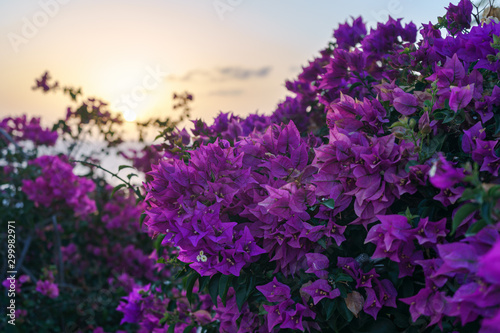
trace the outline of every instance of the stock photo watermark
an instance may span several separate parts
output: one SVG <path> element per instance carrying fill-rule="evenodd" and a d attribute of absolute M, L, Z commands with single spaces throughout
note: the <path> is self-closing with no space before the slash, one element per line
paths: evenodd
<path fill-rule="evenodd" d="M 373 10 L 370 12 L 372 20 L 368 21 L 366 24 L 367 27 L 376 27 L 378 22 L 386 22 L 389 18 L 389 16 L 396 18 L 395 16 L 401 15 L 403 11 L 403 7 L 401 1 L 402 0 L 389 0 L 385 9 L 377 10 Z"/>
<path fill-rule="evenodd" d="M 220 20 L 224 20 L 225 18 L 226 13 L 234 11 L 234 10 L 244 2 L 244 0 L 214 0 L 213 2 L 213 6 Z"/>
<path fill-rule="evenodd" d="M 137 115 L 135 110 L 139 105 L 142 102 L 147 98 L 148 92 L 152 91 L 158 88 L 168 73 L 161 70 L 158 65 L 154 68 L 147 66 L 144 70 L 148 73 L 143 78 L 141 83 L 132 88 L 129 93 L 121 95 L 119 99 L 114 101 L 110 106 L 114 109 L 122 112 L 126 120 L 133 121 Z"/>
<path fill-rule="evenodd" d="M 19 53 L 21 45 L 26 45 L 27 43 L 38 35 L 39 31 L 49 23 L 50 19 L 55 17 L 59 13 L 61 5 L 65 5 L 72 0 L 41 0 L 37 2 L 40 8 L 30 17 L 23 17 L 20 33 L 10 32 L 6 35 L 15 53 Z"/>
<path fill-rule="evenodd" d="M 17 275 L 16 266 L 16 238 L 15 221 L 8 221 L 7 228 L 7 246 L 8 250 L 7 253 L 7 274 L 8 288 L 7 295 L 9 300 L 8 304 L 7 309 L 8 324 L 15 325 L 16 315 L 16 301 L 15 297 L 16 293 L 16 273 Z"/>

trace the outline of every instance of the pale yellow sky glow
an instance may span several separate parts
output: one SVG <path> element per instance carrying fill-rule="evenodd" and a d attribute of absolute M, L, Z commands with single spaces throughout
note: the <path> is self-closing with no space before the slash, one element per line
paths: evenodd
<path fill-rule="evenodd" d="M 172 113 L 171 106 L 172 93 L 187 90 L 195 94 L 192 117 L 209 120 L 220 111 L 232 111 L 240 116 L 257 111 L 269 114 L 285 95 L 284 80 L 295 78 L 300 68 L 330 41 L 333 29 L 350 17 L 362 15 L 372 26 L 377 20 L 386 19 L 388 14 L 418 23 L 433 20 L 443 13 L 449 1 L 407 1 L 403 0 L 317 1 L 243 1 L 147 0 L 143 1 L 51 0 L 19 0 L 15 2 L 0 0 L 0 70 L 3 78 L 0 82 L 0 116 L 28 114 L 41 116 L 46 124 L 63 117 L 70 101 L 60 93 L 46 95 L 30 90 L 35 78 L 48 69 L 52 76 L 63 84 L 82 88 L 85 95 L 99 97 L 110 102 L 112 106 L 124 112 L 127 117 L 142 120 L 151 116 L 164 116 Z M 219 3 L 226 3 L 225 13 L 215 7 Z"/>

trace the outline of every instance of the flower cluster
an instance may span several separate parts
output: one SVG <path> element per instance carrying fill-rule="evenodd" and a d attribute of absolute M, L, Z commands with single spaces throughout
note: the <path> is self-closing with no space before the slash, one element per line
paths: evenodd
<path fill-rule="evenodd" d="M 221 113 L 211 126 L 196 120 L 192 146 L 182 145 L 183 156 L 165 156 L 148 175 L 145 224 L 156 234 L 164 234 L 162 245 L 179 247 L 178 259 L 189 265 L 188 279 L 200 281 L 200 291 L 210 293 L 222 331 L 248 331 L 273 332 L 279 329 L 330 331 L 351 327 L 356 331 L 384 330 L 391 331 L 408 329 L 411 324 L 423 327 L 437 325 L 448 330 L 491 329 L 499 319 L 497 265 L 486 265 L 498 256 L 500 206 L 498 124 L 500 62 L 498 58 L 500 24 L 493 22 L 470 28 L 472 7 L 471 1 L 463 0 L 456 6 L 450 3 L 446 17 L 437 25 L 423 25 L 420 31 L 422 38 L 417 42 L 417 25 L 390 18 L 368 33 L 360 17 L 334 31 L 336 44 L 322 51 L 287 88 L 296 95 L 279 104 L 271 116 L 252 115 L 244 119 Z M 442 38 L 439 26 L 449 28 L 451 35 Z"/>
<path fill-rule="evenodd" d="M 65 161 L 65 158 L 54 156 L 45 155 L 31 161 L 30 164 L 40 167 L 41 171 L 41 175 L 34 180 L 27 179 L 23 180 L 22 190 L 35 204 L 47 207 L 52 206 L 57 206 L 68 207 L 74 210 L 77 215 L 84 216 L 91 214 L 96 210 L 95 202 L 88 197 L 88 194 L 94 190 L 95 186 L 94 182 L 86 178 L 76 176 L 73 172 L 73 167 Z"/>
<path fill-rule="evenodd" d="M 52 272 L 48 272 L 50 273 L 46 274 L 46 278 L 42 280 L 42 279 L 38 280 L 36 284 L 36 291 L 50 298 L 54 299 L 58 297 L 59 295 L 59 290 L 58 285 L 53 281 L 55 280 L 53 275 Z"/>
<path fill-rule="evenodd" d="M 33 117 L 29 121 L 26 115 L 14 118 L 10 117 L 5 118 L 0 121 L 0 128 L 4 130 L 16 141 L 30 141 L 36 145 L 40 145 L 53 146 L 56 142 L 58 138 L 57 132 L 45 129 L 40 125 L 40 118 Z M 2 135 L 2 140 L 6 140 L 5 139 Z"/>
<path fill-rule="evenodd" d="M 191 305 L 186 296 L 186 292 L 173 288 L 169 298 L 161 300 L 154 294 L 150 284 L 144 286 L 135 286 L 128 296 L 124 297 L 117 309 L 124 314 L 121 323 L 138 323 L 140 328 L 137 332 L 141 333 L 154 332 L 168 332 L 171 324 L 169 321 L 162 320 L 165 316 L 165 309 L 169 307 L 169 303 L 174 304 L 176 310 L 167 312 L 172 319 L 180 320 L 183 324 L 175 325 L 173 332 L 187 332 L 192 333 L 196 332 L 195 327 L 199 325 L 206 325 L 214 320 L 211 314 L 212 304 L 207 295 L 200 297 L 200 302 Z M 160 292 L 160 288 L 156 292 Z"/>

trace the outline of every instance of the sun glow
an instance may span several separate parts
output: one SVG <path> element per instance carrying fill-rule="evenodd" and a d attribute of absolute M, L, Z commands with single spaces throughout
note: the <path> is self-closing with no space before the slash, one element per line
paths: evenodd
<path fill-rule="evenodd" d="M 137 116 L 136 112 L 135 112 L 131 110 L 127 110 L 122 112 L 124 119 L 129 122 L 132 122 L 136 120 Z"/>

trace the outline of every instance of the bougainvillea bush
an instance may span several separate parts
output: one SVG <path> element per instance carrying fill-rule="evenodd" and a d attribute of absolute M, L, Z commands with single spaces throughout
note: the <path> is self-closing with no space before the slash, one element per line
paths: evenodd
<path fill-rule="evenodd" d="M 143 332 L 195 332 L 207 322 L 217 325 L 220 332 L 266 332 L 291 331 L 332 332 L 500 332 L 500 237 L 499 233 L 500 159 L 498 140 L 500 129 L 500 52 L 500 24 L 493 18 L 472 26 L 473 3 L 463 0 L 457 5 L 450 4 L 438 24 L 404 24 L 392 18 L 368 32 L 360 18 L 340 26 L 334 33 L 335 41 L 305 68 L 296 80 L 285 85 L 296 96 L 287 98 L 271 116 L 253 115 L 243 118 L 221 113 L 211 126 L 196 120 L 191 141 L 179 139 L 153 167 L 146 185 L 146 224 L 165 248 L 179 251 L 159 261 L 185 263 L 180 273 L 187 301 L 180 304 L 162 292 L 158 284 L 133 291 L 120 306 L 125 322 L 140 323 Z M 215 307 L 205 306 L 211 300 Z"/>
<path fill-rule="evenodd" d="M 113 188 L 110 177 L 106 177 L 101 166 L 102 149 L 109 154 L 115 152 L 127 156 L 136 164 L 150 156 L 140 151 L 129 152 L 122 146 L 119 130 L 121 119 L 108 111 L 105 103 L 94 98 L 83 98 L 80 91 L 64 87 L 64 91 L 77 105 L 67 108 L 66 117 L 50 128 L 43 127 L 39 118 L 9 117 L 0 120 L 0 212 L 3 230 L 0 234 L 7 245 L 7 234 L 16 236 L 9 238 L 9 248 L 2 246 L 0 253 L 2 257 L 2 287 L 1 305 L 5 310 L 13 296 L 7 296 L 6 290 L 15 290 L 15 312 L 8 309 L 0 319 L 0 332 L 8 328 L 15 332 L 137 332 L 137 325 L 121 323 L 122 313 L 116 310 L 123 296 L 129 295 L 138 284 L 143 285 L 171 276 L 177 268 L 156 263 L 157 255 L 146 227 L 140 228 L 140 219 L 145 207 L 137 197 L 142 195 L 141 189 L 131 183 L 137 175 L 126 166 L 121 166 L 117 172 L 106 171 L 113 175 L 113 179 L 122 179 L 126 182 Z M 59 84 L 51 82 L 50 77 L 46 72 L 33 88 L 47 93 L 57 90 Z M 85 137 L 102 143 L 98 148 L 85 151 L 81 149 L 86 143 Z M 144 130 L 154 124 L 173 124 L 173 120 L 151 121 L 139 125 Z M 179 106 L 184 108 L 187 95 L 183 94 Z M 18 271 L 14 280 L 10 274 L 4 275 L 8 271 Z M 7 221 L 14 221 L 13 228 L 7 228 Z"/>
<path fill-rule="evenodd" d="M 131 184 L 135 174 L 103 170 L 123 183 L 113 188 L 103 174 L 99 159 L 93 154 L 74 160 L 84 134 L 100 135 L 110 149 L 121 144 L 116 128 L 121 120 L 107 111 L 103 102 L 87 98 L 51 130 L 42 128 L 38 119 L 8 118 L 0 122 L 2 212 L 6 218 L 17 221 L 19 276 L 16 281 L 19 326 L 27 331 L 74 332 L 312 332 L 500 332 L 500 179 L 498 173 L 500 166 L 500 22 L 494 18 L 483 19 L 469 0 L 449 5 L 437 24 L 404 24 L 392 18 L 368 32 L 361 17 L 341 25 L 333 33 L 334 41 L 307 65 L 296 80 L 285 82 L 291 94 L 269 115 L 252 114 L 244 118 L 221 112 L 211 125 L 196 119 L 190 131 L 175 128 L 176 122 L 159 120 L 140 124 L 140 139 L 150 126 L 160 130 L 156 143 L 135 151 L 117 151 L 140 171 L 147 172 L 143 189 Z M 41 155 L 40 145 L 54 146 L 59 137 L 69 149 L 62 154 Z M 35 87 L 47 93 L 60 88 L 46 73 Z M 174 95 L 185 111 L 192 95 Z M 81 90 L 63 88 L 74 101 L 81 99 Z M 75 173 L 76 164 L 86 166 L 87 174 Z"/>

